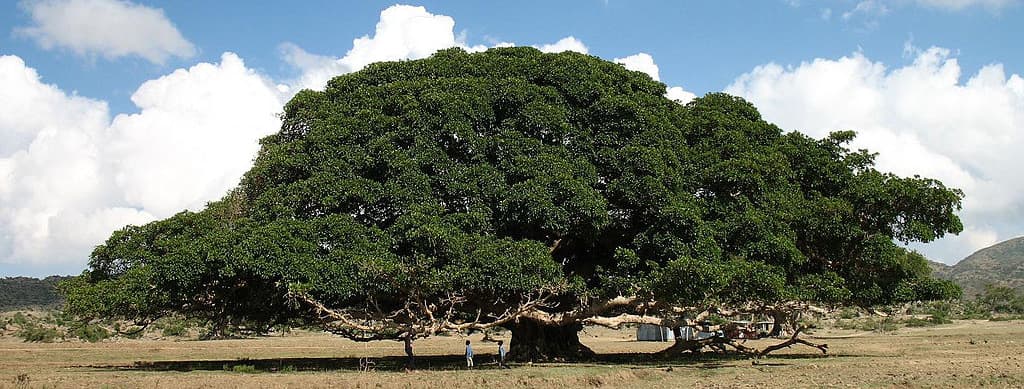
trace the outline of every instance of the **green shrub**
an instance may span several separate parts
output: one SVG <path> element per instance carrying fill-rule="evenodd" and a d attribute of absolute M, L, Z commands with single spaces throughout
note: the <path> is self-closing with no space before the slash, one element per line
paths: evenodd
<path fill-rule="evenodd" d="M 854 330 L 859 329 L 859 325 L 857 321 L 851 320 L 844 320 L 840 319 L 835 322 L 835 327 L 840 329 L 847 330 Z"/>
<path fill-rule="evenodd" d="M 896 330 L 898 327 L 898 323 L 890 317 L 886 317 L 879 319 L 872 317 L 854 320 L 836 320 L 835 327 L 846 330 L 854 330 L 880 332 L 890 332 Z"/>
<path fill-rule="evenodd" d="M 231 367 L 231 371 L 237 373 L 245 373 L 249 374 L 258 373 L 258 371 L 254 365 L 235 365 Z"/>
<path fill-rule="evenodd" d="M 71 334 L 80 339 L 93 343 L 109 338 L 111 335 L 109 331 L 97 324 L 80 324 L 72 329 Z"/>
<path fill-rule="evenodd" d="M 29 318 L 25 316 L 22 312 L 16 312 L 11 319 L 11 323 L 20 327 L 26 326 L 29 322 Z"/>
<path fill-rule="evenodd" d="M 904 321 L 904 325 L 908 327 L 924 327 L 932 325 L 928 319 L 912 317 Z"/>
<path fill-rule="evenodd" d="M 293 365 L 286 365 L 282 367 L 278 370 L 278 371 L 282 373 L 292 373 L 297 371 L 296 367 Z"/>
<path fill-rule="evenodd" d="M 853 307 L 849 307 L 841 310 L 839 316 L 842 319 L 848 319 L 846 320 L 853 319 L 859 317 L 859 312 L 857 308 Z"/>
<path fill-rule="evenodd" d="M 870 319 L 865 325 L 862 329 L 877 332 L 890 332 L 895 331 L 898 327 L 898 323 L 891 317 L 884 317 L 883 319 L 879 320 Z"/>
<path fill-rule="evenodd" d="M 953 322 L 949 317 L 949 313 L 944 311 L 939 310 L 931 311 L 931 314 L 929 318 L 929 322 L 936 325 L 943 324 L 949 324 Z"/>
<path fill-rule="evenodd" d="M 187 335 L 187 330 L 184 325 L 180 325 L 175 325 L 167 326 L 162 329 L 162 336 L 167 337 L 178 337 Z"/>
<path fill-rule="evenodd" d="M 21 328 L 21 330 L 15 335 L 27 342 L 36 342 L 51 343 L 63 335 L 56 329 L 51 327 L 45 327 L 33 324 L 29 324 Z"/>
<path fill-rule="evenodd" d="M 167 337 L 175 337 L 186 336 L 188 332 L 188 324 L 186 320 L 175 317 L 172 317 L 161 320 L 158 324 L 158 326 L 161 330 L 162 336 Z"/>

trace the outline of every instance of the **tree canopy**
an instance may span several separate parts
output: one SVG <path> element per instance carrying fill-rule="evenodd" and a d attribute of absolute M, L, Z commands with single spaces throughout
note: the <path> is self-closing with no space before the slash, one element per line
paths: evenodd
<path fill-rule="evenodd" d="M 284 107 L 281 131 L 263 139 L 253 166 L 235 190 L 198 212 L 182 212 L 170 218 L 117 231 L 92 253 L 88 270 L 64 286 L 68 309 L 80 314 L 126 317 L 144 322 L 169 313 L 181 313 L 223 324 L 259 328 L 291 321 L 323 324 L 326 329 L 356 339 L 389 339 L 501 325 L 512 328 L 526 320 L 571 327 L 612 318 L 681 317 L 714 307 L 769 307 L 790 302 L 867 305 L 951 297 L 960 293 L 953 283 L 932 279 L 924 257 L 901 247 L 898 242 L 926 242 L 963 229 L 957 215 L 963 193 L 930 178 L 897 176 L 875 170 L 873 153 L 847 148 L 855 133 L 843 130 L 821 140 L 783 130 L 763 120 L 753 105 L 737 97 L 715 92 L 683 105 L 664 97 L 665 86 L 646 75 L 598 58 L 576 53 L 545 54 L 535 49 L 518 47 L 471 53 L 449 48 L 423 60 L 377 63 L 331 80 L 323 91 L 302 90 Z"/>

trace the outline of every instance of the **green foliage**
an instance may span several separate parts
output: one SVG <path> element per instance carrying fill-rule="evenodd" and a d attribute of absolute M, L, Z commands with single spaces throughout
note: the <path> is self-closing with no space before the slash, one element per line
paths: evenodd
<path fill-rule="evenodd" d="M 155 327 L 161 331 L 161 335 L 165 337 L 181 337 L 187 335 L 189 326 L 185 319 L 178 317 L 168 317 L 160 319 Z"/>
<path fill-rule="evenodd" d="M 976 302 L 994 313 L 1024 313 L 1024 295 L 1007 286 L 995 285 L 986 285 L 981 294 L 977 297 Z"/>
<path fill-rule="evenodd" d="M 862 321 L 858 328 L 859 329 L 865 331 L 872 331 L 882 333 L 895 331 L 898 327 L 898 323 L 893 317 L 885 317 L 879 318 L 871 317 Z"/>
<path fill-rule="evenodd" d="M 112 334 L 106 328 L 94 323 L 80 323 L 69 330 L 69 334 L 80 339 L 93 343 L 109 338 Z"/>
<path fill-rule="evenodd" d="M 232 365 L 230 371 L 237 373 L 254 374 L 259 372 L 254 365 L 246 365 Z"/>
<path fill-rule="evenodd" d="M 172 312 L 205 321 L 215 328 L 252 328 L 264 332 L 277 324 L 316 320 L 316 315 L 287 299 L 290 293 L 303 293 L 333 308 L 388 312 L 415 304 L 434 304 L 454 294 L 466 297 L 457 314 L 463 317 L 498 315 L 541 289 L 560 292 L 558 310 L 574 310 L 580 302 L 621 295 L 642 296 L 688 306 L 793 300 L 868 305 L 951 297 L 960 293 L 954 285 L 932 280 L 924 259 L 894 242 L 929 241 L 963 229 L 956 214 L 963 193 L 923 177 L 902 178 L 873 169 L 874 155 L 845 147 L 855 135 L 844 131 L 819 140 L 783 130 L 763 120 L 752 103 L 717 92 L 682 105 L 664 98 L 665 85 L 616 64 L 578 53 L 545 54 L 522 46 L 471 54 L 450 48 L 423 60 L 382 63 L 331 80 L 324 91 L 300 91 L 284 108 L 281 131 L 261 140 L 261 150 L 239 187 L 205 209 L 118 231 L 92 253 L 89 271 L 61 284 L 69 312 L 84 316 L 116 317 L 145 322 Z"/>
<path fill-rule="evenodd" d="M 293 365 L 285 365 L 278 370 L 278 372 L 283 373 L 293 373 L 299 370 Z"/>
<path fill-rule="evenodd" d="M 845 320 L 854 319 L 860 316 L 859 308 L 854 307 L 843 308 L 840 312 L 839 317 Z"/>
<path fill-rule="evenodd" d="M 55 328 L 48 326 L 41 325 L 37 323 L 27 323 L 14 335 L 26 342 L 34 342 L 51 343 L 55 341 L 59 338 L 63 338 L 63 334 Z"/>
<path fill-rule="evenodd" d="M 925 318 L 911 317 L 903 321 L 903 324 L 908 327 L 922 327 L 938 325 L 945 324 L 949 324 L 953 321 L 948 317 L 941 313 L 937 313 Z"/>
<path fill-rule="evenodd" d="M 30 318 L 25 315 L 24 313 L 20 312 L 16 312 L 11 319 L 11 323 L 12 323 L 18 326 L 24 327 L 30 323 Z"/>
<path fill-rule="evenodd" d="M 172 326 L 167 326 L 161 329 L 162 336 L 167 337 L 179 337 L 187 335 L 187 329 L 182 325 L 174 325 Z"/>

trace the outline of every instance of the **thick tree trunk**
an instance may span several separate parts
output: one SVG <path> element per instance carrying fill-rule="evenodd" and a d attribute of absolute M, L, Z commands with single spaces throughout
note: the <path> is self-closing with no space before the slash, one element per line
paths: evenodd
<path fill-rule="evenodd" d="M 777 311 L 772 312 L 772 317 L 774 321 L 773 327 L 768 335 L 770 337 L 778 337 L 783 336 L 784 325 L 790 320 L 790 315 L 785 312 Z"/>
<path fill-rule="evenodd" d="M 592 357 L 595 353 L 579 341 L 578 333 L 583 327 L 579 324 L 557 326 L 526 318 L 519 318 L 519 320 L 506 324 L 512 334 L 508 358 L 518 361 L 580 360 Z"/>

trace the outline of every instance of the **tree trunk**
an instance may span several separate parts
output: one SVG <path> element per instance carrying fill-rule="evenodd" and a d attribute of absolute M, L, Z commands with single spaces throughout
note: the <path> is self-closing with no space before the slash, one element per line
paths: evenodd
<path fill-rule="evenodd" d="M 536 320 L 525 318 L 519 318 L 518 320 L 507 325 L 512 334 L 508 358 L 513 360 L 525 362 L 531 361 L 572 360 L 585 359 L 593 356 L 594 352 L 579 341 L 578 332 L 583 329 L 581 324 L 576 324 L 561 326 L 546 324 Z"/>
<path fill-rule="evenodd" d="M 774 321 L 773 327 L 768 335 L 770 337 L 777 337 L 782 336 L 783 327 L 784 323 L 788 320 L 787 314 L 784 312 L 775 311 L 777 312 L 772 312 L 772 316 Z"/>

